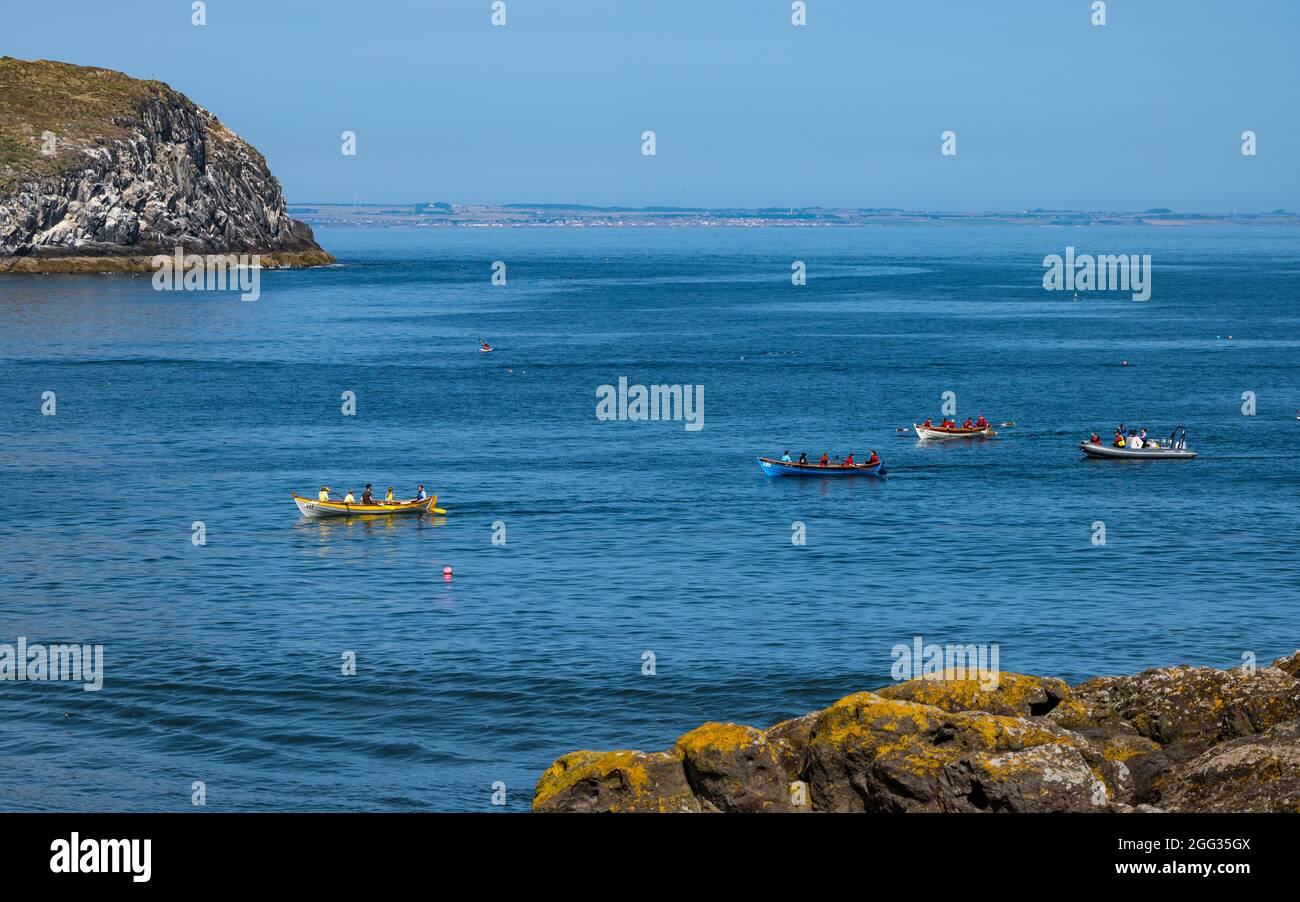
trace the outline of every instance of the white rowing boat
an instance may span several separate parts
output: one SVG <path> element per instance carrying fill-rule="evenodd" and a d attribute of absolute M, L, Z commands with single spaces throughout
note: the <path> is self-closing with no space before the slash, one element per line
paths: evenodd
<path fill-rule="evenodd" d="M 972 437 L 982 435 L 997 435 L 990 426 L 965 428 L 961 427 L 950 428 L 927 426 L 920 424 L 913 424 L 918 437 L 922 439 L 944 439 Z"/>

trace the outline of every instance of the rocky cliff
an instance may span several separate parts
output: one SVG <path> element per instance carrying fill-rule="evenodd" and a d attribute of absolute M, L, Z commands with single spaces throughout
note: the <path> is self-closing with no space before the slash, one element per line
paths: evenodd
<path fill-rule="evenodd" d="M 574 752 L 558 758 L 537 783 L 532 807 L 538 812 L 1080 812 L 1113 811 L 1300 812 L 1300 654 L 1252 671 L 1181 667 L 1149 670 L 1134 676 L 1097 678 L 1073 687 L 1058 679 L 1002 673 L 996 689 L 985 691 L 977 681 L 919 679 L 847 696 L 825 709 L 765 729 L 711 722 L 685 734 L 667 751 Z"/>
<path fill-rule="evenodd" d="M 257 253 L 269 267 L 328 264 L 335 259 L 317 245 L 309 227 L 288 217 L 281 188 L 262 155 L 208 112 L 161 82 L 136 80 L 116 71 L 45 61 L 28 62 L 0 57 L 0 271 L 147 271 L 153 254 L 173 252 L 178 246 L 194 254 Z"/>

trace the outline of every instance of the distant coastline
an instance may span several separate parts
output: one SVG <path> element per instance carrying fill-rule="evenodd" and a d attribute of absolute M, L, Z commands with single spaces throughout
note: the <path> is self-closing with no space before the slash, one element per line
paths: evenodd
<path fill-rule="evenodd" d="M 1300 213 L 1282 209 L 1265 212 L 1198 213 L 1156 208 L 1140 211 L 1086 211 L 1055 209 L 967 212 L 910 210 L 887 208 L 768 207 L 764 208 L 634 207 L 557 204 L 462 205 L 443 202 L 421 203 L 369 203 L 362 200 L 354 203 L 294 203 L 287 206 L 288 215 L 315 226 L 324 225 L 366 227 L 407 226 L 430 227 L 496 227 L 519 226 L 571 227 L 835 227 L 925 223 L 955 225 L 989 223 L 1076 226 L 1134 225 L 1177 226 L 1187 225 L 1300 226 Z"/>

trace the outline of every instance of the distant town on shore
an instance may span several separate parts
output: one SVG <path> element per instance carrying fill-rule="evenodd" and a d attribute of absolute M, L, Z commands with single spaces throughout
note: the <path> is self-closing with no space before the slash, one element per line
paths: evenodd
<path fill-rule="evenodd" d="M 1283 209 L 1261 212 L 1199 213 L 1156 208 L 1139 211 L 1115 211 L 1051 209 L 965 212 L 914 210 L 888 208 L 766 207 L 760 208 L 599 206 L 576 204 L 507 204 L 498 206 L 441 202 L 405 203 L 372 203 L 360 198 L 351 203 L 300 203 L 288 205 L 288 214 L 313 225 L 390 226 L 498 226 L 605 227 L 609 226 L 684 227 L 858 226 L 915 223 L 969 224 L 994 222 L 1042 225 L 1181 225 L 1204 224 L 1247 225 L 1300 225 L 1300 213 Z"/>

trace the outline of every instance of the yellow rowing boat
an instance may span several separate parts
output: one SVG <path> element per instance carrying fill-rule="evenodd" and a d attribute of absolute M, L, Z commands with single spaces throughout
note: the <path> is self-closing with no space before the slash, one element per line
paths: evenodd
<path fill-rule="evenodd" d="M 309 517 L 345 516 L 352 515 L 381 515 L 415 513 L 446 514 L 445 510 L 436 507 L 437 495 L 420 500 L 386 503 L 364 504 L 314 500 L 292 493 L 293 500 L 302 514 Z"/>

